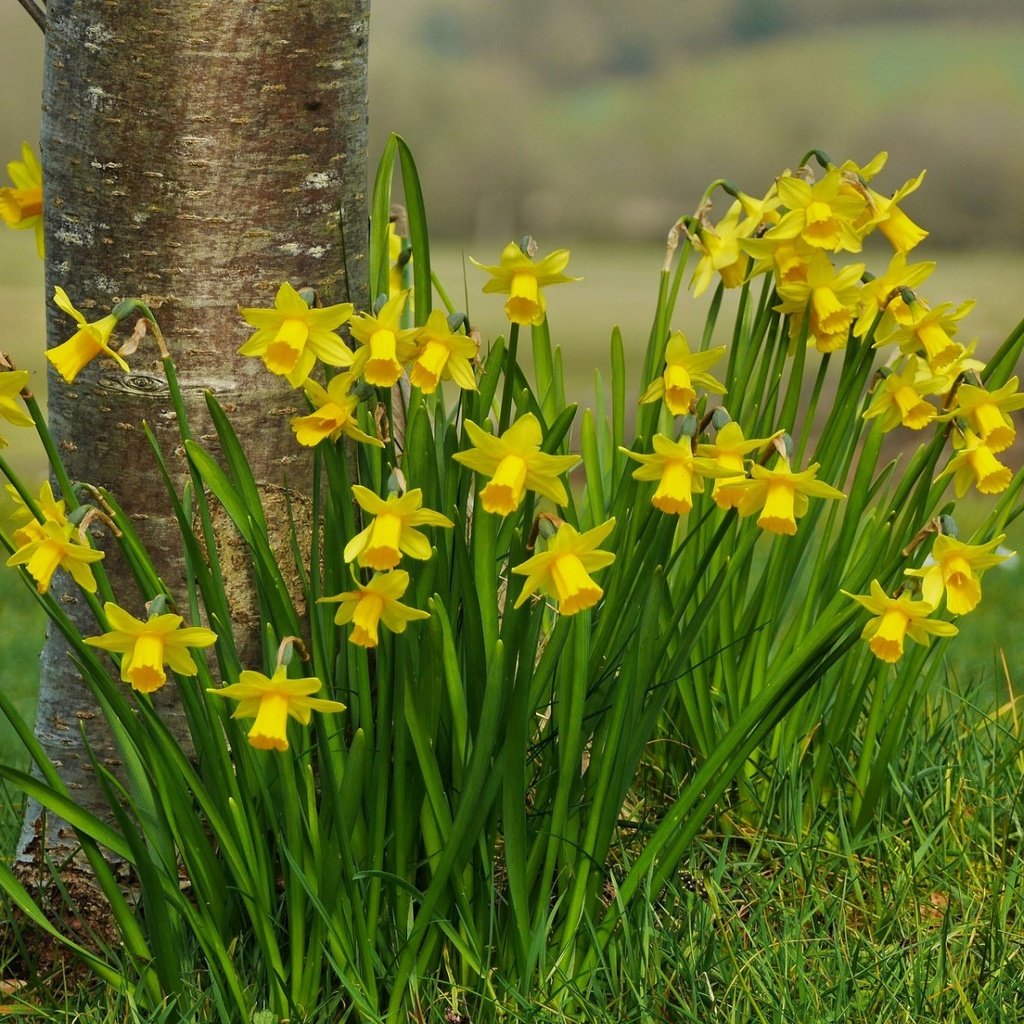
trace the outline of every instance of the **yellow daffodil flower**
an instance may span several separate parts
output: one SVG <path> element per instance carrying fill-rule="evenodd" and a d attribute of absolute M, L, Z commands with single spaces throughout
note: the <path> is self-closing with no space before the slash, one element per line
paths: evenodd
<path fill-rule="evenodd" d="M 403 310 L 410 293 L 407 289 L 388 299 L 377 315 L 359 314 L 352 318 L 350 329 L 353 339 L 359 343 L 352 369 L 353 374 L 361 375 L 368 384 L 377 387 L 393 387 L 402 376 L 404 364 L 410 361 L 416 352 L 416 341 L 420 334 L 421 328 L 402 329 L 400 325 Z"/>
<path fill-rule="evenodd" d="M 973 483 L 980 494 L 991 494 L 1000 493 L 1008 487 L 1012 478 L 1012 471 L 997 460 L 990 447 L 986 444 L 968 428 L 961 437 L 954 436 L 954 447 L 960 449 L 935 480 L 952 474 L 954 492 L 957 498 L 962 497 Z"/>
<path fill-rule="evenodd" d="M 180 675 L 193 676 L 199 671 L 187 648 L 207 648 L 216 642 L 217 635 L 205 627 L 183 627 L 183 618 L 175 614 L 160 614 L 143 621 L 136 618 L 112 602 L 106 602 L 103 608 L 112 630 L 99 636 L 85 638 L 85 643 L 94 647 L 123 655 L 121 663 L 121 679 L 139 692 L 150 693 L 162 687 L 166 681 L 165 664 Z"/>
<path fill-rule="evenodd" d="M 929 393 L 945 396 L 972 372 L 976 374 L 985 369 L 985 363 L 972 357 L 978 344 L 976 339 L 962 347 L 962 352 L 953 360 L 943 366 L 941 370 L 935 370 L 933 366 L 931 370 L 935 387 L 929 389 Z"/>
<path fill-rule="evenodd" d="M 787 210 L 778 223 L 765 234 L 765 238 L 775 241 L 799 237 L 810 246 L 822 250 L 860 252 L 861 240 L 854 224 L 865 210 L 866 204 L 863 196 L 843 194 L 844 180 L 839 168 L 831 168 L 821 180 L 812 185 L 801 177 L 790 174 L 778 178 L 776 184 L 781 205 Z"/>
<path fill-rule="evenodd" d="M 809 312 L 808 342 L 821 352 L 831 352 L 845 348 L 850 329 L 861 311 L 861 291 L 860 278 L 864 269 L 864 264 L 855 264 L 839 269 L 835 268 L 825 253 L 818 251 L 808 261 L 806 281 L 778 284 L 778 294 L 783 301 L 774 308 L 781 313 L 790 315 L 790 334 L 794 341 L 801 334 L 804 315 Z"/>
<path fill-rule="evenodd" d="M 890 373 L 882 379 L 875 389 L 873 400 L 863 415 L 865 419 L 880 417 L 881 430 L 887 432 L 902 424 L 909 429 L 920 430 L 934 421 L 938 415 L 938 410 L 922 396 L 928 393 L 936 393 L 932 389 L 936 380 L 926 372 L 921 376 L 921 362 L 914 356 L 910 356 L 901 371 Z"/>
<path fill-rule="evenodd" d="M 450 519 L 438 512 L 422 508 L 422 491 L 418 489 L 411 490 L 402 495 L 392 494 L 385 500 L 364 486 L 352 485 L 352 493 L 360 507 L 374 517 L 369 525 L 346 544 L 343 557 L 346 562 L 357 561 L 359 565 L 378 570 L 389 570 L 398 564 L 403 553 L 417 560 L 430 559 L 432 549 L 428 538 L 414 527 L 423 525 L 450 528 L 454 525 Z"/>
<path fill-rule="evenodd" d="M 57 568 L 64 568 L 82 589 L 90 593 L 96 593 L 97 584 L 89 564 L 104 558 L 104 552 L 92 548 L 80 542 L 73 524 L 50 521 L 41 524 L 38 531 L 32 530 L 30 539 L 13 553 L 6 561 L 7 566 L 23 565 L 36 582 L 37 591 L 42 595 L 48 591 L 53 574 Z"/>
<path fill-rule="evenodd" d="M 911 316 L 889 333 L 876 336 L 875 348 L 896 342 L 904 354 L 924 353 L 929 365 L 936 374 L 940 373 L 950 364 L 965 354 L 964 347 L 952 339 L 957 329 L 955 324 L 972 310 L 976 302 L 972 300 L 963 303 L 954 310 L 951 303 L 943 303 L 932 309 L 924 302 L 920 300 L 911 304 Z"/>
<path fill-rule="evenodd" d="M 0 373 L 0 418 L 4 419 L 16 426 L 32 427 L 34 422 L 29 414 L 24 410 L 16 399 L 27 385 L 30 377 L 29 372 L 25 370 L 12 370 Z M 0 448 L 5 447 L 9 444 L 6 439 L 0 436 Z"/>
<path fill-rule="evenodd" d="M 748 275 L 752 277 L 765 273 L 773 273 L 779 284 L 806 282 L 809 262 L 813 254 L 820 251 L 808 245 L 799 236 L 789 240 L 771 239 L 764 237 L 741 239 L 738 245 L 754 259 Z"/>
<path fill-rule="evenodd" d="M 657 433 L 652 440 L 653 454 L 636 453 L 624 448 L 619 449 L 630 458 L 643 464 L 632 472 L 633 479 L 658 482 L 658 486 L 651 500 L 654 507 L 667 514 L 686 515 L 693 507 L 693 492 L 702 493 L 704 489 L 704 478 L 731 475 L 731 470 L 720 466 L 712 459 L 695 457 L 690 438 L 684 436 L 678 441 Z"/>
<path fill-rule="evenodd" d="M 463 390 L 477 390 L 477 385 L 472 363 L 478 352 L 478 344 L 473 338 L 451 331 L 444 310 L 436 309 L 431 312 L 417 340 L 417 348 L 410 374 L 410 382 L 425 394 L 433 394 L 442 379 L 453 379 Z"/>
<path fill-rule="evenodd" d="M 915 642 L 924 645 L 928 645 L 930 635 L 953 636 L 958 632 L 957 627 L 947 622 L 928 618 L 935 610 L 935 605 L 926 601 L 916 600 L 906 593 L 892 599 L 886 595 L 877 580 L 873 580 L 870 585 L 871 595 L 857 595 L 842 591 L 845 595 L 858 602 L 875 616 L 864 627 L 861 637 L 868 641 L 869 648 L 876 657 L 888 663 L 895 663 L 902 657 L 904 650 L 904 639 L 908 637 Z"/>
<path fill-rule="evenodd" d="M 663 373 L 652 382 L 640 397 L 639 404 L 647 404 L 663 398 L 666 406 L 673 415 L 686 415 L 692 410 L 697 398 L 695 386 L 699 385 L 711 393 L 725 394 L 725 386 L 705 371 L 725 354 L 726 348 L 722 346 L 696 353 L 691 352 L 685 335 L 679 330 L 670 336 L 665 353 L 666 364 Z"/>
<path fill-rule="evenodd" d="M 797 520 L 807 513 L 810 497 L 840 500 L 846 498 L 842 492 L 815 478 L 819 465 L 815 463 L 802 471 L 793 473 L 788 460 L 780 457 L 777 467 L 771 470 L 758 465 L 753 466 L 750 479 L 733 486 L 743 489 L 737 505 L 740 516 L 747 516 L 759 511 L 758 526 L 769 532 L 793 536 L 797 530 Z"/>
<path fill-rule="evenodd" d="M 938 534 L 933 545 L 930 563 L 920 568 L 905 570 L 905 574 L 922 579 L 921 592 L 924 600 L 937 607 L 945 593 L 946 609 L 953 615 L 967 614 L 977 606 L 981 597 L 980 583 L 976 573 L 1005 561 L 1013 553 L 999 554 L 994 551 L 1006 537 L 1001 535 L 985 544 L 975 545 L 965 543 L 945 534 Z"/>
<path fill-rule="evenodd" d="M 743 216 L 746 211 L 738 198 L 732 205 L 717 225 L 701 224 L 692 235 L 694 248 L 700 255 L 691 282 L 694 298 L 698 297 L 707 289 L 717 272 L 726 288 L 738 287 L 745 280 L 750 264 L 749 255 L 740 248 L 740 240 L 749 237 L 761 222 L 759 217 Z"/>
<path fill-rule="evenodd" d="M 860 185 L 859 190 L 867 200 L 867 211 L 858 226 L 863 234 L 876 227 L 896 252 L 906 254 L 928 236 L 929 232 L 918 225 L 897 205 L 922 184 L 926 171 L 922 171 L 917 177 L 909 180 L 889 198 L 864 185 Z"/>
<path fill-rule="evenodd" d="M 383 442 L 365 432 L 359 427 L 355 417 L 359 399 L 351 390 L 356 378 L 352 373 L 336 374 L 329 382 L 326 389 L 311 378 L 303 382 L 303 388 L 307 396 L 316 408 L 314 412 L 304 416 L 293 417 L 290 422 L 298 443 L 311 448 L 326 439 L 336 442 L 343 433 L 355 441 L 383 448 Z"/>
<path fill-rule="evenodd" d="M 559 249 L 536 262 L 523 252 L 519 245 L 513 241 L 504 248 L 497 266 L 485 265 L 471 259 L 471 263 L 493 276 L 481 289 L 486 293 L 500 293 L 510 295 L 504 307 L 510 323 L 522 325 L 539 325 L 544 321 L 546 314 L 546 303 L 542 288 L 554 284 L 572 282 L 580 280 L 562 273 L 567 265 L 571 255 L 567 249 Z"/>
<path fill-rule="evenodd" d="M 379 641 L 378 629 L 381 623 L 394 634 L 404 633 L 408 622 L 429 618 L 429 613 L 403 604 L 399 600 L 404 594 L 409 584 L 409 574 L 401 569 L 384 573 L 375 573 L 371 580 L 357 589 L 329 597 L 319 598 L 320 602 L 340 602 L 334 621 L 339 625 L 352 624 L 353 628 L 349 636 L 350 642 L 368 648 L 375 648 Z"/>
<path fill-rule="evenodd" d="M 335 330 L 351 318 L 353 310 L 352 303 L 341 303 L 322 308 L 312 308 L 289 282 L 281 284 L 276 294 L 274 308 L 239 307 L 239 312 L 248 324 L 258 329 L 238 351 L 241 355 L 259 357 L 270 372 L 285 377 L 293 387 L 299 387 L 308 377 L 318 360 L 335 367 L 350 367 L 353 362 L 353 354 Z"/>
<path fill-rule="evenodd" d="M 742 207 L 744 215 L 754 221 L 754 229 L 764 226 L 770 226 L 778 223 L 781 218 L 778 209 L 781 203 L 775 183 L 773 182 L 767 193 L 763 198 L 759 199 L 739 191 L 736 196 Z"/>
<path fill-rule="evenodd" d="M 486 511 L 506 517 L 518 508 L 527 490 L 534 491 L 563 507 L 569 500 L 564 486 L 558 477 L 579 463 L 580 455 L 550 455 L 540 450 L 543 438 L 541 427 L 535 415 L 530 412 L 521 417 L 502 435 L 495 437 L 470 420 L 465 421 L 465 428 L 474 447 L 453 456 L 456 461 L 481 475 L 491 477 L 490 481 L 480 492 L 481 503 Z"/>
<path fill-rule="evenodd" d="M 913 320 L 915 314 L 903 299 L 901 289 L 914 289 L 931 275 L 936 265 L 933 260 L 908 265 L 905 253 L 898 252 L 893 254 L 887 269 L 883 274 L 866 282 L 861 291 L 861 313 L 854 329 L 855 336 L 864 338 L 879 312 L 885 312 L 885 318 L 878 328 L 879 336 L 884 336 L 892 330 L 894 324 L 907 324 Z"/>
<path fill-rule="evenodd" d="M 27 506 L 16 489 L 10 484 L 6 485 L 6 490 L 16 506 L 11 517 L 25 524 L 13 530 L 12 539 L 18 547 L 46 538 L 42 527 L 45 522 L 52 522 L 62 529 L 67 523 L 65 500 L 56 500 L 49 481 L 44 481 L 40 488 L 37 504 L 43 520 L 37 520 L 31 509 Z"/>
<path fill-rule="evenodd" d="M 740 424 L 732 420 L 718 430 L 714 444 L 698 444 L 696 454 L 703 458 L 712 459 L 723 472 L 716 475 L 712 493 L 713 500 L 722 509 L 734 508 L 738 506 L 744 492 L 743 485 L 746 479 L 745 457 L 752 452 L 765 448 L 784 432 L 778 431 L 769 437 L 745 439 Z"/>
<path fill-rule="evenodd" d="M 211 688 L 206 691 L 219 697 L 230 698 L 239 702 L 231 717 L 239 719 L 254 718 L 254 723 L 248 734 L 248 743 L 258 749 L 284 751 L 288 750 L 287 721 L 290 716 L 304 726 L 309 724 L 311 712 L 336 713 L 345 710 L 345 705 L 339 702 L 310 696 L 322 688 L 319 678 L 287 678 L 286 666 L 281 664 L 270 678 L 257 671 L 244 670 L 240 673 L 238 682 L 221 688 Z"/>
<path fill-rule="evenodd" d="M 394 221 L 388 223 L 387 232 L 387 238 L 389 265 L 388 297 L 392 298 L 401 292 L 405 287 L 405 278 L 404 267 L 409 262 L 401 259 L 404 247 L 403 237 L 399 234 Z"/>
<path fill-rule="evenodd" d="M 63 288 L 55 286 L 54 303 L 79 324 L 79 328 L 68 341 L 47 350 L 46 358 L 68 383 L 73 383 L 79 372 L 97 356 L 104 354 L 113 359 L 127 373 L 130 367 L 121 356 L 110 347 L 110 338 L 119 321 L 112 313 L 93 323 L 88 323 L 85 318 L 73 305 Z"/>
<path fill-rule="evenodd" d="M 612 518 L 591 530 L 580 533 L 568 523 L 562 523 L 548 543 L 546 550 L 535 555 L 520 565 L 513 568 L 512 572 L 527 577 L 514 607 L 519 608 L 537 589 L 558 600 L 560 614 L 571 615 L 596 605 L 603 595 L 603 589 L 594 582 L 589 573 L 610 565 L 616 557 L 613 553 L 596 550 L 614 529 L 616 519 Z"/>
<path fill-rule="evenodd" d="M 8 227 L 17 230 L 34 229 L 38 256 L 41 260 L 44 256 L 43 205 L 42 169 L 38 159 L 28 143 L 23 141 L 21 148 L 22 160 L 9 162 L 6 169 L 14 187 L 0 188 L 0 217 Z"/>
<path fill-rule="evenodd" d="M 965 416 L 971 427 L 992 452 L 1000 452 L 1011 446 L 1015 438 L 1015 428 L 1008 412 L 1024 408 L 1024 395 L 1018 393 L 1019 379 L 1015 376 L 993 393 L 975 385 L 961 384 L 956 393 L 956 397 L 959 413 Z"/>

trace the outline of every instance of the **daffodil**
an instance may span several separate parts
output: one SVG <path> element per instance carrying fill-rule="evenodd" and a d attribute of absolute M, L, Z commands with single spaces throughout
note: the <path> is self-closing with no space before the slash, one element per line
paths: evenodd
<path fill-rule="evenodd" d="M 976 573 L 1005 561 L 1012 553 L 1000 554 L 995 551 L 1006 536 L 1001 535 L 984 544 L 976 545 L 965 543 L 945 534 L 940 534 L 935 538 L 929 563 L 920 568 L 905 570 L 905 574 L 922 579 L 921 593 L 924 600 L 937 607 L 945 593 L 946 609 L 953 615 L 965 615 L 976 607 L 981 597 L 981 587 Z"/>
<path fill-rule="evenodd" d="M 67 524 L 65 500 L 55 498 L 49 481 L 44 481 L 40 487 L 39 495 L 36 502 L 43 519 L 38 521 L 33 512 L 25 503 L 16 489 L 10 483 L 6 487 L 8 494 L 14 502 L 16 507 L 12 513 L 13 519 L 22 521 L 23 525 L 14 530 L 12 536 L 15 545 L 21 547 L 31 542 L 44 539 L 45 533 L 42 528 L 44 523 L 51 522 L 62 528 Z"/>
<path fill-rule="evenodd" d="M 389 265 L 388 298 L 393 297 L 401 292 L 404 288 L 405 273 L 404 268 L 408 262 L 408 257 L 403 260 L 404 244 L 403 237 L 399 234 L 394 221 L 388 223 L 387 230 L 387 238 Z"/>
<path fill-rule="evenodd" d="M 38 255 L 41 260 L 44 256 L 42 169 L 38 159 L 28 143 L 23 141 L 21 148 L 22 160 L 8 162 L 7 171 L 14 187 L 0 188 L 0 217 L 8 227 L 18 230 L 34 229 Z"/>
<path fill-rule="evenodd" d="M 603 589 L 595 583 L 589 574 L 611 564 L 616 556 L 612 553 L 596 549 L 607 538 L 614 528 L 615 522 L 613 518 L 590 530 L 580 533 L 568 523 L 562 523 L 548 543 L 546 550 L 535 555 L 520 565 L 513 568 L 512 572 L 527 577 L 514 607 L 520 607 L 530 595 L 539 590 L 558 601 L 560 614 L 571 615 L 596 605 L 603 595 Z"/>
<path fill-rule="evenodd" d="M 647 454 L 632 452 L 625 448 L 621 449 L 628 457 L 643 464 L 632 472 L 633 479 L 648 481 L 658 481 L 658 486 L 652 498 L 652 506 L 668 514 L 685 515 L 693 508 L 693 492 L 702 493 L 704 489 L 704 478 L 729 475 L 731 471 L 716 464 L 714 460 L 695 456 L 690 438 L 685 436 L 678 441 L 657 433 L 652 439 L 653 453 Z"/>
<path fill-rule="evenodd" d="M 196 675 L 198 669 L 188 649 L 209 647 L 217 641 L 217 635 L 205 627 L 184 627 L 182 617 L 175 614 L 158 614 L 145 621 L 136 618 L 112 602 L 106 602 L 104 608 L 111 630 L 99 636 L 85 638 L 85 643 L 94 647 L 123 655 L 121 663 L 121 679 L 139 692 L 150 693 L 162 687 L 166 681 L 165 664 L 175 672 L 187 676 Z"/>
<path fill-rule="evenodd" d="M 299 387 L 308 377 L 318 359 L 334 367 L 350 367 L 353 362 L 353 354 L 335 330 L 351 318 L 353 310 L 352 303 L 341 303 L 321 308 L 312 308 L 289 282 L 281 284 L 276 294 L 274 308 L 239 307 L 239 312 L 248 324 L 257 329 L 238 351 L 241 355 L 259 357 L 270 372 L 286 378 L 293 387 Z"/>
<path fill-rule="evenodd" d="M 430 559 L 432 549 L 428 538 L 414 527 L 425 525 L 450 528 L 454 525 L 450 519 L 438 512 L 422 508 L 422 490 L 413 489 L 400 496 L 394 493 L 384 500 L 365 486 L 352 485 L 352 493 L 360 507 L 374 517 L 369 525 L 346 544 L 344 551 L 344 560 L 377 570 L 388 570 L 397 565 L 404 553 L 417 560 Z"/>
<path fill-rule="evenodd" d="M 239 702 L 231 717 L 239 719 L 254 718 L 254 723 L 248 734 L 248 743 L 258 749 L 284 751 L 288 750 L 287 721 L 290 716 L 304 726 L 309 724 L 312 711 L 335 713 L 345 710 L 345 705 L 339 702 L 310 696 L 320 690 L 323 684 L 317 677 L 288 678 L 286 666 L 281 664 L 271 678 L 257 671 L 244 670 L 240 673 L 238 682 L 221 688 L 209 688 L 208 692 L 219 697 L 235 699 Z"/>
<path fill-rule="evenodd" d="M 929 387 L 929 393 L 946 396 L 962 381 L 968 378 L 971 373 L 977 374 L 985 369 L 985 363 L 980 360 L 973 358 L 977 345 L 977 338 L 965 346 L 961 346 L 961 350 L 953 360 L 943 365 L 941 369 L 930 368 L 934 385 Z"/>
<path fill-rule="evenodd" d="M 954 440 L 954 446 L 960 449 L 938 476 L 936 480 L 952 474 L 954 492 L 957 498 L 962 497 L 973 484 L 981 495 L 1000 493 L 1008 487 L 1012 478 L 1012 471 L 996 459 L 992 449 L 968 428 L 962 435 Z"/>
<path fill-rule="evenodd" d="M 696 454 L 703 458 L 712 459 L 722 472 L 716 475 L 712 493 L 713 500 L 722 509 L 738 507 L 745 489 L 743 485 L 746 479 L 745 457 L 751 453 L 765 448 L 784 432 L 779 431 L 769 437 L 745 439 L 740 425 L 734 421 L 729 421 L 718 431 L 713 444 L 698 444 Z"/>
<path fill-rule="evenodd" d="M 477 385 L 472 363 L 478 352 L 478 344 L 472 337 L 452 331 L 443 310 L 435 309 L 431 313 L 417 339 L 417 348 L 410 374 L 410 382 L 426 394 L 432 394 L 442 379 L 453 379 L 463 390 L 476 390 Z"/>
<path fill-rule="evenodd" d="M 1019 379 L 1015 376 L 1001 387 L 991 392 L 982 387 L 962 383 L 956 392 L 958 409 L 991 452 L 1002 452 L 1014 442 L 1016 430 L 1008 412 L 1024 408 L 1024 395 L 1018 393 Z"/>
<path fill-rule="evenodd" d="M 54 292 L 54 303 L 79 324 L 79 328 L 68 341 L 47 350 L 46 358 L 68 383 L 72 383 L 83 368 L 97 356 L 104 354 L 113 359 L 127 373 L 130 367 L 121 356 L 110 347 L 110 338 L 119 321 L 112 313 L 93 323 L 87 322 L 85 318 L 73 305 L 63 288 L 56 286 Z"/>
<path fill-rule="evenodd" d="M 393 387 L 402 376 L 404 365 L 412 359 L 416 351 L 416 341 L 420 333 L 420 328 L 400 328 L 402 314 L 410 292 L 405 290 L 387 300 L 377 315 L 359 314 L 352 319 L 350 330 L 353 338 L 359 344 L 352 367 L 353 374 L 361 375 L 368 384 L 377 387 Z"/>
<path fill-rule="evenodd" d="M 4 419 L 16 426 L 32 427 L 34 423 L 31 417 L 20 405 L 16 400 L 22 390 L 27 386 L 29 379 L 29 372 L 25 370 L 11 370 L 4 372 L 0 372 L 0 418 Z M 8 442 L 0 435 L 0 448 L 7 446 Z"/>
<path fill-rule="evenodd" d="M 740 246 L 740 240 L 751 235 L 760 222 L 760 217 L 746 216 L 744 206 L 738 199 L 731 204 L 729 209 L 717 225 L 700 224 L 693 234 L 693 247 L 700 255 L 691 283 L 694 297 L 698 297 L 707 289 L 717 272 L 726 288 L 738 287 L 746 277 L 750 262 L 749 256 Z"/>
<path fill-rule="evenodd" d="M 786 240 L 798 237 L 812 247 L 825 250 L 859 252 L 861 248 L 861 238 L 853 225 L 865 210 L 866 202 L 862 196 L 844 194 L 844 180 L 839 168 L 831 168 L 820 181 L 810 185 L 804 178 L 789 174 L 778 178 L 776 184 L 781 205 L 787 210 L 778 223 L 763 236 L 771 240 Z"/>
<path fill-rule="evenodd" d="M 477 473 L 492 478 L 481 490 L 480 497 L 484 510 L 506 517 L 518 508 L 527 490 L 533 491 L 560 505 L 568 504 L 568 496 L 559 476 L 574 467 L 581 459 L 575 455 L 550 455 L 540 450 L 543 437 L 540 423 L 531 412 L 518 419 L 503 435 L 495 437 L 470 420 L 465 421 L 465 428 L 474 447 L 453 456 L 456 461 Z"/>
<path fill-rule="evenodd" d="M 891 331 L 893 324 L 906 324 L 913 320 L 915 314 L 903 297 L 905 289 L 913 289 L 929 277 L 936 265 L 934 261 L 926 261 L 908 265 L 905 253 L 895 252 L 884 274 L 866 281 L 861 290 L 861 312 L 854 329 L 855 336 L 864 337 L 880 312 L 885 314 L 885 320 L 879 327 L 879 335 L 883 336 Z"/>
<path fill-rule="evenodd" d="M 722 346 L 696 353 L 691 352 L 685 335 L 679 330 L 670 336 L 665 353 L 665 368 L 662 374 L 653 380 L 640 397 L 639 404 L 647 404 L 663 398 L 666 406 L 673 415 L 685 415 L 691 411 L 697 397 L 695 387 L 699 386 L 710 392 L 724 395 L 726 386 L 705 371 L 725 355 L 726 347 Z"/>
<path fill-rule="evenodd" d="M 339 625 L 352 624 L 349 640 L 356 645 L 368 648 L 376 647 L 379 641 L 379 625 L 382 624 L 393 633 L 399 634 L 404 632 L 408 622 L 429 618 L 429 613 L 403 604 L 399 600 L 404 594 L 409 584 L 409 574 L 401 569 L 384 573 L 375 573 L 370 581 L 353 590 L 329 597 L 320 598 L 319 602 L 336 602 L 340 605 L 335 616 L 335 623 Z"/>
<path fill-rule="evenodd" d="M 78 540 L 76 531 L 72 524 L 49 521 L 41 524 L 38 531 L 33 530 L 31 538 L 11 555 L 6 562 L 7 566 L 23 565 L 36 582 L 37 591 L 42 595 L 48 591 L 53 574 L 57 568 L 64 568 L 84 591 L 96 593 L 97 584 L 89 564 L 104 558 L 104 552 L 92 548 Z"/>
<path fill-rule="evenodd" d="M 918 225 L 906 214 L 898 204 L 908 195 L 915 191 L 923 181 L 926 172 L 922 171 L 916 178 L 909 180 L 889 198 L 862 184 L 860 190 L 867 200 L 867 210 L 860 226 L 863 232 L 876 228 L 890 243 L 897 253 L 907 253 L 927 237 L 929 232 Z"/>
<path fill-rule="evenodd" d="M 311 448 L 326 439 L 336 442 L 343 433 L 355 441 L 383 448 L 383 442 L 363 431 L 358 425 L 355 415 L 359 399 L 351 389 L 356 379 L 352 373 L 336 374 L 329 382 L 326 389 L 311 378 L 303 382 L 303 389 L 316 410 L 308 415 L 293 417 L 290 422 L 298 443 Z"/>
<path fill-rule="evenodd" d="M 914 356 L 910 356 L 900 372 L 892 372 L 883 377 L 875 389 L 873 400 L 863 415 L 865 419 L 880 417 L 881 429 L 886 433 L 901 424 L 909 429 L 920 430 L 935 420 L 938 415 L 936 407 L 924 399 L 924 395 L 935 382 L 928 372 L 921 374 L 921 362 Z"/>
<path fill-rule="evenodd" d="M 806 282 L 809 262 L 813 254 L 820 250 L 810 246 L 798 236 L 792 239 L 775 239 L 764 237 L 742 239 L 739 243 L 740 247 L 752 257 L 754 261 L 748 276 L 753 277 L 765 273 L 773 273 L 777 282 L 783 284 Z"/>
<path fill-rule="evenodd" d="M 554 284 L 572 282 L 580 280 L 563 274 L 570 258 L 569 250 L 558 249 L 536 263 L 516 242 L 509 242 L 502 252 L 499 266 L 490 266 L 471 260 L 476 266 L 493 276 L 483 287 L 484 293 L 500 293 L 510 295 L 505 305 L 505 311 L 510 323 L 522 325 L 539 325 L 544 321 L 546 314 L 546 303 L 542 288 Z"/>
<path fill-rule="evenodd" d="M 943 303 L 933 309 L 921 300 L 911 303 L 911 316 L 897 325 L 893 331 L 883 335 L 876 334 L 875 347 L 896 342 L 904 354 L 923 353 L 933 371 L 938 373 L 964 354 L 964 347 L 952 339 L 957 330 L 956 323 L 972 310 L 976 302 L 969 300 L 952 310 L 952 303 Z"/>
<path fill-rule="evenodd" d="M 777 285 L 778 294 L 783 301 L 774 307 L 779 313 L 792 314 L 790 324 L 791 337 L 795 338 L 800 332 L 804 316 L 809 315 L 807 331 L 808 341 L 821 352 L 831 352 L 844 348 L 851 328 L 860 313 L 861 293 L 860 278 L 864 269 L 864 264 L 854 264 L 838 269 L 834 267 L 826 254 L 820 250 L 809 259 L 806 280 Z"/>
<path fill-rule="evenodd" d="M 758 465 L 753 466 L 750 479 L 734 486 L 743 490 L 736 507 L 742 517 L 761 512 L 756 524 L 766 531 L 791 536 L 797 532 L 797 520 L 807 513 L 810 497 L 829 499 L 844 499 L 845 495 L 835 488 L 815 478 L 819 465 L 815 463 L 802 471 L 794 473 L 787 459 L 780 457 L 778 466 L 772 470 Z"/>
<path fill-rule="evenodd" d="M 935 610 L 935 605 L 926 601 L 916 600 L 906 593 L 894 598 L 887 596 L 876 579 L 870 585 L 871 595 L 857 595 L 842 591 L 845 595 L 858 602 L 875 616 L 864 626 L 861 637 L 868 641 L 869 647 L 874 655 L 885 662 L 896 663 L 904 654 L 904 640 L 908 637 L 916 643 L 927 645 L 931 635 L 948 637 L 958 633 L 957 627 L 950 623 L 928 618 Z"/>

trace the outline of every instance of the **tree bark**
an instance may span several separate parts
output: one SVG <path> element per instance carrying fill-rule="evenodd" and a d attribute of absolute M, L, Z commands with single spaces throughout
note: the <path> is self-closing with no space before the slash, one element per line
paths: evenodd
<path fill-rule="evenodd" d="M 365 307 L 367 219 L 365 199 L 367 0 L 49 0 L 42 133 L 45 198 L 47 296 L 60 284 L 89 320 L 100 319 L 120 299 L 139 296 L 151 306 L 161 324 L 179 373 L 194 432 L 201 440 L 209 431 L 203 392 L 210 388 L 229 412 L 269 503 L 283 507 L 284 488 L 301 489 L 304 470 L 287 423 L 300 401 L 288 384 L 235 352 L 249 333 L 235 306 L 270 306 L 281 281 L 316 288 L 326 303 L 348 300 Z M 72 479 L 111 488 L 133 518 L 168 583 L 180 577 L 178 531 L 139 424 L 145 419 L 184 478 L 185 466 L 158 354 L 144 341 L 128 376 L 102 358 L 90 364 L 70 387 L 50 371 L 49 420 Z M 36 733 L 81 805 L 100 814 L 103 806 L 79 735 L 82 723 L 98 758 L 116 763 L 115 750 L 58 634 L 51 630 L 43 655 Z M 53 588 L 89 634 L 97 632 L 70 581 L 58 572 Z M 136 615 L 143 613 L 138 591 L 108 553 L 117 600 Z M 47 320 L 48 346 L 60 344 L 74 331 L 70 320 L 50 303 Z M 28 811 L 21 841 L 22 859 L 40 851 L 38 810 Z M 49 849 L 74 839 L 66 833 L 46 836 Z M 256 623 L 235 621 L 239 633 Z"/>

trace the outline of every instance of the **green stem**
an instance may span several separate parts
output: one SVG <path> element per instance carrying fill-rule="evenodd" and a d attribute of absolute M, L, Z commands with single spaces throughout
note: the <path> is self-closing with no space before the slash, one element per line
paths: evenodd
<path fill-rule="evenodd" d="M 513 385 L 517 363 L 517 354 L 519 334 L 519 324 L 513 323 L 510 327 L 509 342 L 503 366 L 503 387 L 498 429 L 499 434 L 504 433 L 510 424 L 513 393 Z"/>

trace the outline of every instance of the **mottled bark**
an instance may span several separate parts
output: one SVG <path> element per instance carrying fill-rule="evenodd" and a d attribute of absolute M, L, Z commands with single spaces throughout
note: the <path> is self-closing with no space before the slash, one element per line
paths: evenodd
<path fill-rule="evenodd" d="M 317 288 L 326 302 L 349 300 L 365 305 L 366 213 L 366 61 L 368 0 L 49 0 L 42 130 L 47 256 L 47 295 L 60 284 L 89 319 L 99 319 L 121 298 L 141 297 L 154 309 L 173 352 L 196 435 L 208 434 L 203 391 L 211 388 L 226 408 L 247 450 L 257 479 L 271 497 L 301 485 L 304 463 L 287 426 L 297 408 L 296 394 L 258 362 L 235 354 L 248 333 L 236 305 L 271 306 L 280 281 Z M 128 377 L 109 361 L 98 360 L 85 369 L 72 387 L 50 374 L 50 421 L 73 479 L 110 487 L 132 514 L 168 580 L 177 577 L 178 534 L 139 424 L 146 419 L 180 473 L 185 470 L 158 355 L 150 342 L 133 357 Z M 83 721 L 100 759 L 117 759 L 59 637 L 50 635 L 43 657 L 37 734 L 84 806 L 100 806 L 78 733 Z M 110 560 L 118 602 L 140 615 L 140 595 Z M 48 346 L 65 341 L 74 326 L 52 303 L 48 309 Z M 58 597 L 79 614 L 74 587 L 57 579 Z M 32 837 L 32 816 L 26 819 L 23 845 Z"/>

